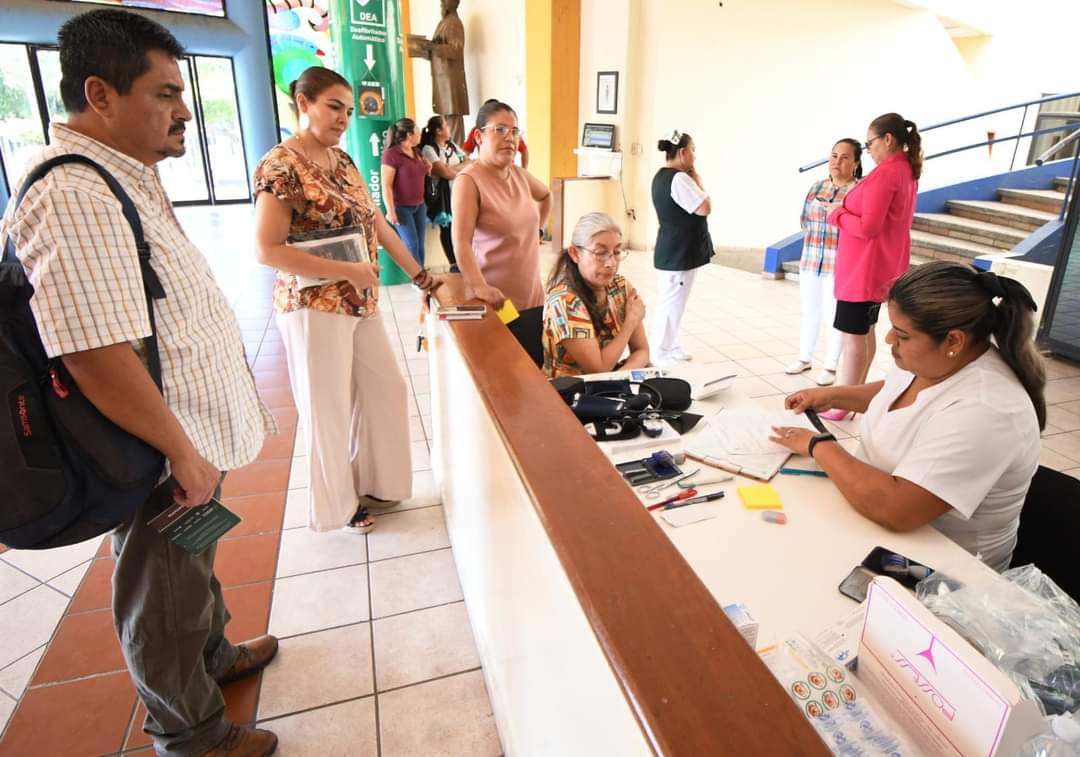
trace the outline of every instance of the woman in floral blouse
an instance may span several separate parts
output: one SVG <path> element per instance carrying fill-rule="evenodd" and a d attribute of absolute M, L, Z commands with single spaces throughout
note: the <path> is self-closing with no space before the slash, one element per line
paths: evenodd
<path fill-rule="evenodd" d="M 799 271 L 802 319 L 799 357 L 786 368 L 788 375 L 809 371 L 820 328 L 823 323 L 827 331 L 823 369 L 816 379 L 817 385 L 826 386 L 834 383 L 843 343 L 843 334 L 832 327 L 836 308 L 834 292 L 834 269 L 839 230 L 825 222 L 829 211 L 840 204 L 847 193 L 862 176 L 861 145 L 856 139 L 844 138 L 833 146 L 829 162 L 829 177 L 813 183 L 806 196 L 801 217 L 804 239 Z"/>
<path fill-rule="evenodd" d="M 285 345 L 291 385 L 308 452 L 309 479 L 308 502 L 309 526 L 318 531 L 345 527 L 364 534 L 374 526 L 366 508 L 390 506 L 411 495 L 412 473 L 407 404 L 409 394 L 378 312 L 378 244 L 382 246 L 422 290 L 438 285 L 415 261 L 373 202 L 353 161 L 338 145 L 352 115 L 354 98 L 346 79 L 328 69 L 312 66 L 292 84 L 292 98 L 303 124 L 297 133 L 268 151 L 255 170 L 257 252 L 260 262 L 278 270 L 273 295 L 277 324 Z M 320 258 L 287 243 L 295 234 L 346 227 L 364 236 L 367 262 L 352 262 Z"/>
<path fill-rule="evenodd" d="M 627 280 L 617 272 L 620 263 L 625 257 L 621 229 L 607 214 L 589 213 L 581 218 L 575 226 L 570 247 L 562 251 L 549 277 L 543 315 L 543 335 L 544 371 L 550 378 L 644 367 L 649 364 L 649 348 L 643 324 L 645 308 L 640 297 Z M 627 347 L 630 355 L 622 359 Z"/>

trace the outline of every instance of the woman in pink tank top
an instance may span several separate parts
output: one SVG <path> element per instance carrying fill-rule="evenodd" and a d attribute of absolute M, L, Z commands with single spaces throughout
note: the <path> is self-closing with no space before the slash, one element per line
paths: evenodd
<path fill-rule="evenodd" d="M 468 293 L 498 309 L 508 298 L 521 315 L 507 326 L 537 366 L 543 365 L 542 320 L 544 297 L 539 265 L 539 234 L 551 209 L 551 195 L 548 187 L 514 163 L 520 133 L 516 114 L 509 105 L 495 101 L 484 104 L 477 115 L 479 159 L 460 172 L 452 190 L 453 242 Z"/>

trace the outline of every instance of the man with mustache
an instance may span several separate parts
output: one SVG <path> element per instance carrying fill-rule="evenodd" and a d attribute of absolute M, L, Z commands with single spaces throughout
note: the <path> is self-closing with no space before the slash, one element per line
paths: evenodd
<path fill-rule="evenodd" d="M 73 152 L 90 158 L 112 173 L 135 204 L 151 251 L 151 263 L 167 295 L 153 306 L 164 393 L 159 392 L 142 359 L 142 341 L 152 333 L 134 239 L 117 201 L 94 169 L 76 163 L 56 167 L 31 187 L 18 208 L 11 202 L 0 229 L 0 239 L 9 235 L 36 291 L 31 304 L 49 358 L 60 357 L 87 398 L 113 422 L 162 452 L 168 465 L 159 486 L 133 517 L 114 532 L 113 614 L 129 672 L 148 713 L 143 729 L 153 737 L 158 756 L 272 754 L 278 739 L 271 733 L 226 722 L 220 684 L 261 670 L 277 652 L 277 639 L 267 635 L 238 646 L 223 637 L 228 615 L 213 568 L 215 546 L 196 556 L 173 544 L 146 523 L 175 502 L 186 507 L 200 506 L 218 494 L 224 472 L 254 461 L 275 421 L 259 400 L 245 357 L 239 325 L 205 260 L 179 227 L 155 164 L 185 154 L 185 125 L 192 117 L 182 98 L 184 84 L 177 62 L 183 47 L 165 28 L 141 16 L 118 10 L 98 10 L 71 19 L 60 30 L 61 93 L 70 120 L 51 126 L 50 145 L 28 163 L 31 169 L 55 156 Z"/>

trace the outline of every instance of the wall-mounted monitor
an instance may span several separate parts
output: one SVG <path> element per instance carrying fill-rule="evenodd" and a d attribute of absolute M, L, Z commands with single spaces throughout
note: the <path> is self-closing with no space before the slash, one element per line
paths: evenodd
<path fill-rule="evenodd" d="M 117 6 L 210 16 L 225 17 L 225 0 L 68 0 L 74 2 L 101 5 Z M 243 0 L 249 2 L 253 2 L 256 0 Z"/>
<path fill-rule="evenodd" d="M 588 148 L 614 150 L 614 125 L 609 124 L 589 123 L 585 123 L 583 131 L 582 142 L 582 147 Z"/>

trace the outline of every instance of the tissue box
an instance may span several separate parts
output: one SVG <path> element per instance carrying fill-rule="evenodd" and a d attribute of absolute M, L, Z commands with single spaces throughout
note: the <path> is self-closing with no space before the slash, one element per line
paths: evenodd
<path fill-rule="evenodd" d="M 752 616 L 744 604 L 740 603 L 736 603 L 723 606 L 723 611 L 752 648 L 756 648 L 759 624 Z"/>

